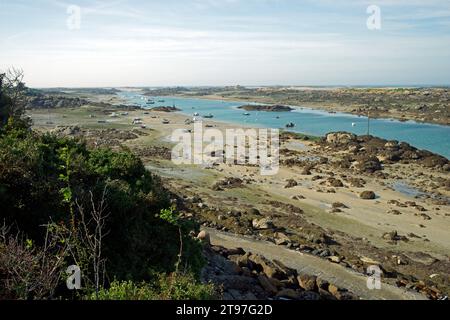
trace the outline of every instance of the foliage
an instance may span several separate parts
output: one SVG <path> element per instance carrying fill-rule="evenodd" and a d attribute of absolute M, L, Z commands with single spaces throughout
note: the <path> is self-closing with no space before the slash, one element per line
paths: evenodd
<path fill-rule="evenodd" d="M 7 74 L 0 74 L 0 171 L 0 221 L 13 228 L 11 232 L 22 235 L 23 241 L 16 237 L 0 237 L 0 289 L 0 297 L 31 299 L 52 298 L 56 296 L 71 297 L 55 283 L 61 286 L 62 266 L 76 264 L 82 269 L 83 282 L 90 291 L 95 283 L 96 294 L 103 292 L 104 296 L 138 298 L 200 298 L 209 296 L 210 287 L 197 284 L 199 272 L 204 263 L 200 243 L 189 237 L 189 232 L 198 228 L 192 221 L 185 221 L 176 213 L 175 208 L 169 208 L 170 198 L 159 177 L 147 171 L 139 158 L 127 150 L 117 152 L 106 149 L 90 149 L 80 140 L 60 138 L 50 134 L 38 134 L 30 129 L 31 121 L 24 116 L 25 92 L 30 92 L 23 84 L 21 71 L 15 70 Z M 99 290 L 105 278 L 118 279 L 107 289 Z M 148 285 L 136 285 L 131 281 L 154 281 Z M 166 275 L 173 273 L 168 284 Z M 101 207 L 95 202 L 101 198 Z M 155 282 L 155 272 L 160 275 Z M 182 275 L 178 271 L 182 267 Z"/>
<path fill-rule="evenodd" d="M 106 198 L 109 214 L 105 227 L 109 233 L 104 242 L 103 252 L 106 259 L 106 269 L 109 277 L 124 280 L 150 280 L 149 269 L 161 272 L 173 272 L 179 257 L 179 226 L 158 217 L 162 209 L 169 207 L 169 194 L 162 186 L 160 178 L 146 171 L 141 161 L 127 150 L 117 153 L 107 150 L 89 150 L 84 143 L 69 139 L 61 139 L 51 135 L 38 135 L 26 129 L 12 128 L 0 133 L 0 199 L 2 206 L 0 213 L 0 220 L 17 228 L 38 246 L 43 245 L 45 232 L 42 226 L 54 221 L 61 226 L 68 226 L 66 236 L 74 235 L 71 225 L 81 219 L 79 209 L 73 205 L 75 200 L 84 208 L 90 208 L 89 192 L 93 193 L 95 199 L 99 199 L 104 189 L 109 189 Z M 200 245 L 188 236 L 189 232 L 197 227 L 190 222 L 181 226 L 184 245 L 181 264 L 185 270 L 190 270 L 197 274 L 203 263 Z M 84 244 L 80 242 L 71 242 L 76 247 Z"/>
<path fill-rule="evenodd" d="M 11 68 L 4 73 L 0 73 L 0 128 L 4 126 L 8 121 L 9 118 L 21 119 L 24 114 L 26 102 L 26 93 L 27 89 L 23 81 L 24 75 L 22 70 L 14 68 Z"/>
<path fill-rule="evenodd" d="M 207 300 L 214 299 L 217 295 L 215 287 L 211 284 L 200 284 L 191 274 L 174 274 L 168 275 L 164 274 L 160 274 L 154 282 L 150 284 L 145 282 L 137 284 L 131 281 L 116 281 L 112 282 L 110 288 L 100 290 L 97 300 Z M 93 300 L 97 298 L 92 294 L 86 297 L 87 300 Z"/>
<path fill-rule="evenodd" d="M 58 240 L 49 233 L 47 233 L 44 247 L 36 247 L 31 239 L 22 240 L 18 235 L 13 237 L 3 226 L 0 230 L 0 299 L 4 298 L 11 299 L 47 299 L 52 298 L 60 282 L 67 252 L 67 248 L 65 244 L 58 243 Z"/>

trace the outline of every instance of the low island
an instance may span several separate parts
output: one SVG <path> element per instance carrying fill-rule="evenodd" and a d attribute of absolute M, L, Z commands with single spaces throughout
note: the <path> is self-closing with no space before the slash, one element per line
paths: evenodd
<path fill-rule="evenodd" d="M 293 110 L 295 110 L 294 109 L 288 106 L 280 105 L 244 105 L 239 107 L 239 109 L 242 109 L 246 111 L 255 111 L 274 112 L 289 112 Z"/>

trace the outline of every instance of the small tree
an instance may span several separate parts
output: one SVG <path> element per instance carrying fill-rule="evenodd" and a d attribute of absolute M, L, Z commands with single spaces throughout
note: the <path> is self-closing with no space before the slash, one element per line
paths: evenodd
<path fill-rule="evenodd" d="M 0 73 L 0 126 L 4 126 L 8 121 L 10 119 L 21 120 L 25 112 L 27 101 L 26 93 L 27 89 L 23 81 L 24 77 L 24 73 L 23 70 L 15 68 L 10 68 L 4 73 Z"/>
<path fill-rule="evenodd" d="M 52 299 L 62 276 L 63 268 L 67 254 L 67 244 L 60 241 L 54 234 L 52 225 L 46 226 L 46 233 L 44 245 L 41 247 L 35 246 L 32 240 L 27 239 L 24 241 L 19 233 L 14 236 L 10 232 L 10 228 L 4 224 L 0 229 L 0 272 L 3 276 L 0 279 L 0 295 L 4 295 L 20 299 Z"/>
<path fill-rule="evenodd" d="M 103 255 L 103 239 L 110 233 L 105 228 L 106 221 L 110 214 L 107 211 L 107 205 L 106 201 L 107 189 L 105 186 L 100 201 L 96 204 L 93 193 L 89 191 L 91 207 L 90 212 L 90 216 L 86 219 L 85 210 L 77 201 L 77 205 L 81 218 L 81 226 L 82 228 L 80 236 L 89 253 L 89 259 L 91 262 L 94 274 L 95 295 L 98 297 L 99 290 L 104 286 L 104 279 L 106 272 L 105 263 L 106 265 L 106 260 Z"/>

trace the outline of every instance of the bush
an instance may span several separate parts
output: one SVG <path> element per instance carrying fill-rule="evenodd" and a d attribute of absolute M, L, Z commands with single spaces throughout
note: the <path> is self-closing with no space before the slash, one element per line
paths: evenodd
<path fill-rule="evenodd" d="M 70 226 L 73 215 L 76 221 L 80 221 L 80 215 L 74 202 L 85 208 L 91 208 L 90 191 L 95 199 L 100 199 L 103 191 L 107 189 L 106 203 L 109 216 L 104 229 L 110 232 L 105 239 L 103 251 L 106 262 L 106 269 L 110 278 L 139 281 L 150 279 L 149 269 L 161 272 L 172 272 L 177 261 L 180 246 L 178 227 L 157 217 L 162 209 L 169 207 L 169 193 L 163 188 L 161 179 L 147 171 L 140 159 L 128 151 L 115 152 L 103 149 L 89 150 L 83 142 L 65 138 L 58 138 L 52 135 L 39 135 L 27 129 L 12 127 L 0 133 L 0 198 L 2 205 L 0 212 L 0 222 L 15 226 L 28 238 L 33 240 L 37 245 L 43 245 L 46 230 L 42 226 L 52 222 L 65 226 Z M 200 245 L 186 235 L 197 226 L 183 223 L 181 227 L 183 234 L 183 257 L 182 266 L 198 274 L 203 262 Z"/>
<path fill-rule="evenodd" d="M 91 300 L 177 300 L 210 300 L 216 298 L 217 294 L 215 287 L 211 284 L 202 284 L 197 282 L 191 274 L 180 275 L 182 274 L 174 274 L 168 275 L 164 274 L 160 274 L 155 282 L 151 284 L 143 282 L 138 284 L 131 281 L 116 281 L 112 282 L 110 288 L 100 290 L 97 298 L 95 293 L 89 295 L 84 299 Z"/>

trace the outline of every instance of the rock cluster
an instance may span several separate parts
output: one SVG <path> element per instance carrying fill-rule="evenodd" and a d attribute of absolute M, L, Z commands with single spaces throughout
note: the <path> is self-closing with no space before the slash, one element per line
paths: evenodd
<path fill-rule="evenodd" d="M 338 287 L 321 278 L 307 274 L 298 274 L 296 270 L 285 266 L 282 262 L 275 260 L 270 260 L 261 255 L 255 254 L 239 249 L 228 249 L 218 246 L 214 246 L 206 248 L 206 254 L 208 262 L 208 266 L 203 270 L 202 277 L 204 281 L 211 281 L 223 288 L 223 298 L 226 300 L 246 300 L 265 299 L 288 300 L 353 300 L 357 298 L 354 294 L 343 288 Z"/>
<path fill-rule="evenodd" d="M 76 97 L 68 97 L 57 95 L 39 95 L 37 96 L 33 96 L 28 98 L 27 104 L 27 108 L 33 109 L 62 108 L 77 108 L 90 103 L 89 101 Z"/>
<path fill-rule="evenodd" d="M 155 107 L 150 109 L 151 111 L 160 112 L 174 112 L 181 111 L 181 110 L 175 107 L 171 106 L 162 106 L 158 107 Z"/>
<path fill-rule="evenodd" d="M 51 132 L 59 137 L 82 137 L 88 140 L 95 140 L 99 143 L 105 140 L 120 140 L 124 141 L 137 139 L 139 136 L 137 133 L 125 130 L 118 130 L 113 128 L 109 129 L 98 130 L 92 129 L 85 129 L 75 125 L 76 126 L 58 126 Z"/>
<path fill-rule="evenodd" d="M 448 159 L 444 157 L 425 150 L 419 150 L 405 142 L 391 141 L 371 136 L 357 136 L 351 133 L 343 132 L 334 132 L 326 135 L 321 144 L 322 146 L 333 149 L 335 151 L 345 151 L 347 155 L 344 162 L 336 163 L 340 168 L 348 168 L 353 165 L 354 169 L 363 173 L 373 173 L 382 170 L 382 163 L 407 163 L 416 162 L 426 167 L 433 167 L 445 171 L 450 171 L 450 164 Z"/>
<path fill-rule="evenodd" d="M 361 192 L 359 196 L 361 199 L 368 200 L 372 200 L 376 199 L 376 194 L 372 191 L 364 191 L 362 192 Z"/>
<path fill-rule="evenodd" d="M 245 106 L 240 106 L 239 109 L 242 109 L 248 111 L 256 111 L 275 112 L 286 112 L 294 110 L 294 109 L 288 106 L 280 105 L 243 105 Z"/>
<path fill-rule="evenodd" d="M 135 153 L 141 157 L 146 158 L 157 158 L 167 160 L 171 160 L 172 156 L 171 151 L 169 148 L 160 146 L 148 146 L 150 147 L 145 147 L 135 148 L 133 149 L 134 153 Z"/>
<path fill-rule="evenodd" d="M 219 191 L 223 190 L 225 188 L 238 188 L 243 186 L 244 182 L 242 179 L 235 177 L 229 177 L 215 183 L 212 187 L 212 190 Z"/>

